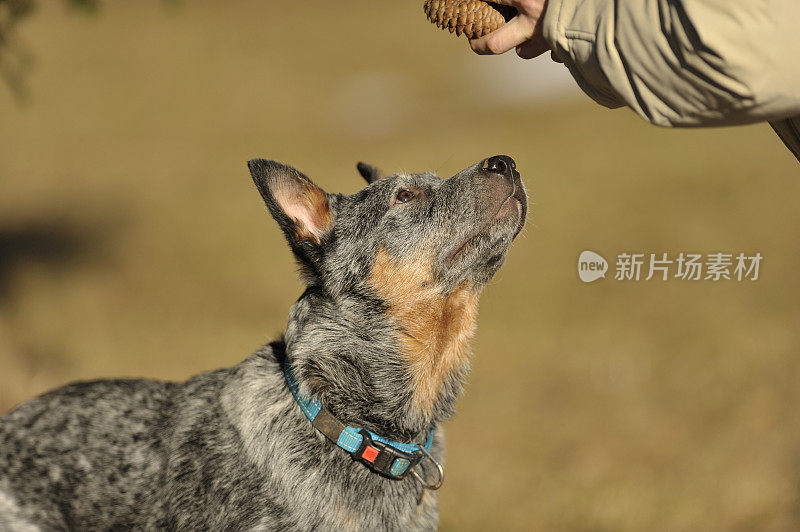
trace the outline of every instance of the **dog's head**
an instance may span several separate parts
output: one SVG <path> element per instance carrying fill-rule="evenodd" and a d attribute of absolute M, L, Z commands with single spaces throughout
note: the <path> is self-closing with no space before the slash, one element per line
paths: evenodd
<path fill-rule="evenodd" d="M 287 351 L 300 377 L 302 390 L 320 395 L 334 412 L 367 425 L 391 425 L 393 429 L 414 432 L 449 413 L 469 364 L 468 344 L 474 330 L 479 292 L 503 264 L 511 242 L 524 225 L 528 201 L 513 159 L 506 156 L 494 156 L 476 163 L 446 180 L 431 173 L 382 175 L 374 167 L 360 163 L 358 169 L 370 184 L 353 195 L 328 194 L 297 170 L 277 162 L 258 159 L 248 162 L 252 176 L 270 211 L 286 235 L 309 289 L 293 308 L 287 329 Z"/>

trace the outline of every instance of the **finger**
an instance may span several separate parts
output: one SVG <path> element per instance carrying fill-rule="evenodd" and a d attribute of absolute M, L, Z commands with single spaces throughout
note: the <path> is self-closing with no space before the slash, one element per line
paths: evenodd
<path fill-rule="evenodd" d="M 470 45 L 473 51 L 480 55 L 496 55 L 504 53 L 528 40 L 533 36 L 534 30 L 534 25 L 528 18 L 517 16 L 500 28 L 478 39 L 471 40 Z"/>
<path fill-rule="evenodd" d="M 550 49 L 549 45 L 542 37 L 530 39 L 516 47 L 516 52 L 519 57 L 523 59 L 531 59 L 537 57 Z"/>

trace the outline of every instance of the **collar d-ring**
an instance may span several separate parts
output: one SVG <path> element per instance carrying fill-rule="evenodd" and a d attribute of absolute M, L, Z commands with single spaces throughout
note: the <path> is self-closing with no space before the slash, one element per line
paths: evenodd
<path fill-rule="evenodd" d="M 444 479 L 444 470 L 442 464 L 435 459 L 425 447 L 419 446 L 425 458 L 429 459 L 436 467 L 438 478 L 435 483 L 429 484 L 417 471 L 417 466 L 410 470 L 411 473 L 422 486 L 423 488 L 431 490 L 437 490 L 442 486 Z"/>

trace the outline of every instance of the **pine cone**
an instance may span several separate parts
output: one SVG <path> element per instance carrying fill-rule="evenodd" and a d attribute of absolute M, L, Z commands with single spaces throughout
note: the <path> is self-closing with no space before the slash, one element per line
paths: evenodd
<path fill-rule="evenodd" d="M 424 0 L 424 11 L 428 19 L 442 29 L 448 29 L 451 33 L 455 32 L 458 37 L 463 33 L 470 39 L 478 38 L 499 28 L 516 15 L 516 8 L 480 0 Z"/>

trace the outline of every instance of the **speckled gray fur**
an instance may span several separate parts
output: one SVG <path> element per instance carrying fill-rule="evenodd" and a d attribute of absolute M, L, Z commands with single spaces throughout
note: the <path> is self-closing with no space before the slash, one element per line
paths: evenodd
<path fill-rule="evenodd" d="M 234 367 L 197 375 L 182 384 L 144 380 L 108 380 L 71 384 L 25 403 L 0 419 L 0 530 L 435 530 L 438 518 L 435 492 L 425 491 L 411 476 L 398 482 L 376 475 L 323 437 L 305 418 L 285 384 L 280 361 L 291 363 L 303 393 L 316 393 L 341 421 L 402 441 L 423 441 L 426 430 L 451 416 L 466 373 L 458 371 L 443 382 L 433 407 L 424 414 L 409 408 L 412 381 L 399 347 L 400 332 L 386 315 L 386 304 L 366 282 L 379 247 L 400 259 L 427 249 L 434 267 L 436 286 L 445 293 L 465 280 L 478 286 L 487 282 L 502 264 L 509 246 L 524 221 L 526 204 L 519 176 L 502 178 L 482 161 L 445 181 L 432 174 L 400 174 L 378 179 L 375 169 L 364 164 L 358 168 L 371 184 L 354 195 L 326 195 L 332 222 L 318 241 L 297 237 L 297 221 L 288 216 L 273 192 L 281 184 L 311 181 L 298 171 L 273 161 L 251 160 L 250 171 L 270 211 L 285 232 L 308 287 L 290 311 L 285 340 L 273 341 Z M 521 201 L 516 216 L 493 219 L 503 201 L 513 194 Z M 415 190 L 414 202 L 399 207 L 392 202 L 401 188 Z M 442 431 L 437 428 L 432 454 L 441 459 L 443 454 Z"/>

